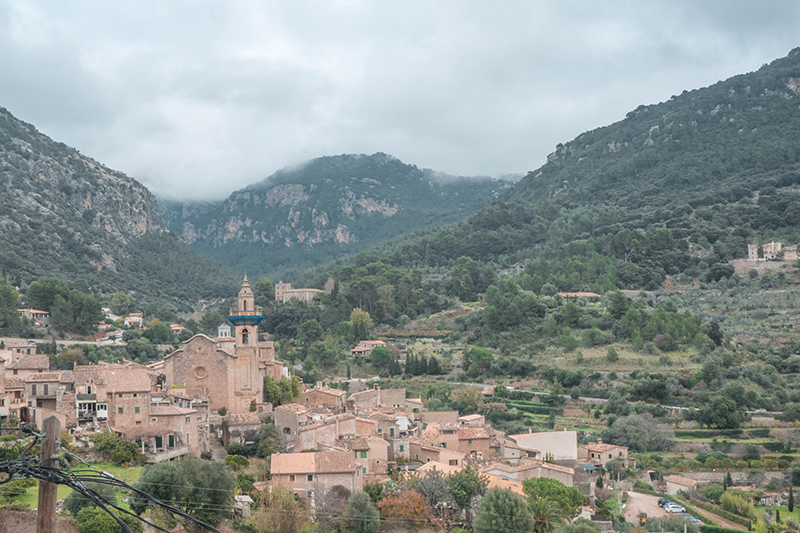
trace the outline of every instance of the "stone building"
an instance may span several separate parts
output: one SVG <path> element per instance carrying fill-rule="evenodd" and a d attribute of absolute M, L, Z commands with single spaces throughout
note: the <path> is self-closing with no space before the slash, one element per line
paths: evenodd
<path fill-rule="evenodd" d="M 527 479 L 536 478 L 548 478 L 557 480 L 569 487 L 573 487 L 574 473 L 574 469 L 568 467 L 537 461 L 524 460 L 515 466 L 498 463 L 490 465 L 481 469 L 480 472 L 485 474 L 497 476 L 502 478 L 521 482 Z"/>
<path fill-rule="evenodd" d="M 5 377 L 18 377 L 24 380 L 33 374 L 49 372 L 49 357 L 46 355 L 35 355 L 35 345 L 33 348 L 34 354 L 29 354 L 25 353 L 26 348 L 17 348 L 21 351 L 15 351 L 13 355 L 13 362 L 5 367 Z"/>
<path fill-rule="evenodd" d="M 301 399 L 301 404 L 307 407 L 322 407 L 330 409 L 332 412 L 337 414 L 345 412 L 346 408 L 345 398 L 346 394 L 345 390 L 336 389 L 329 387 L 323 387 L 321 383 L 317 383 L 316 387 L 303 392 Z"/>
<path fill-rule="evenodd" d="M 343 439 L 339 442 L 339 446 L 353 452 L 358 467 L 362 469 L 362 475 L 364 478 L 364 482 L 372 482 L 378 479 L 383 479 L 388 476 L 389 458 L 389 443 L 385 440 L 381 438 L 373 436 L 364 436 L 353 439 Z"/>
<path fill-rule="evenodd" d="M 542 432 L 532 433 L 534 432 L 508 436 L 508 438 L 515 442 L 517 446 L 531 458 L 542 457 L 546 457 L 549 453 L 557 462 L 562 461 L 566 463 L 575 463 L 578 457 L 577 442 L 577 431 L 558 431 Z"/>
<path fill-rule="evenodd" d="M 363 472 L 356 462 L 353 452 L 347 451 L 330 451 L 326 452 L 275 454 L 271 455 L 270 471 L 271 477 L 270 486 L 282 488 L 293 492 L 299 496 L 314 499 L 322 497 L 334 487 L 340 485 L 353 493 L 363 489 Z"/>
<path fill-rule="evenodd" d="M 276 302 L 286 303 L 294 299 L 308 304 L 312 303 L 316 296 L 324 292 L 330 292 L 317 289 L 305 288 L 297 289 L 293 289 L 290 283 L 279 282 L 274 285 Z"/>
<path fill-rule="evenodd" d="M 748 244 L 748 260 L 754 261 L 763 260 L 772 260 L 778 258 L 778 257 L 782 250 L 782 244 L 779 242 L 772 242 L 761 245 L 763 257 L 758 257 L 758 253 L 759 245 L 755 244 Z"/>
<path fill-rule="evenodd" d="M 607 463 L 615 460 L 620 462 L 625 469 L 631 464 L 635 465 L 635 459 L 628 457 L 628 447 L 604 443 L 598 438 L 597 443 L 593 443 L 578 446 L 578 460 L 581 462 L 591 464 L 595 466 L 602 467 Z"/>
<path fill-rule="evenodd" d="M 265 376 L 278 380 L 289 375 L 281 362 L 275 360 L 274 342 L 270 341 L 259 341 L 259 325 L 263 319 L 262 311 L 254 305 L 254 295 L 245 276 L 238 298 L 238 304 L 229 317 L 235 332 L 233 336 L 212 338 L 199 334 L 186 341 L 174 352 L 165 357 L 162 370 L 169 384 L 184 384 L 189 395 L 207 400 L 212 413 L 223 406 L 230 412 L 248 412 L 252 403 L 263 404 L 263 383 Z"/>
<path fill-rule="evenodd" d="M 464 462 L 465 454 L 453 450 L 449 450 L 441 447 L 427 445 L 420 443 L 418 439 L 410 439 L 410 460 L 418 464 L 434 461 L 453 466 L 464 467 Z"/>

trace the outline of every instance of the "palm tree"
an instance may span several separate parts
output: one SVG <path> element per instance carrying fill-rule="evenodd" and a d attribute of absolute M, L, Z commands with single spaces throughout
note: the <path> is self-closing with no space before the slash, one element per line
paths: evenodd
<path fill-rule="evenodd" d="M 545 496 L 534 496 L 529 499 L 529 510 L 533 518 L 533 533 L 546 533 L 552 531 L 557 528 L 565 522 L 567 518 L 562 508 L 553 500 Z"/>

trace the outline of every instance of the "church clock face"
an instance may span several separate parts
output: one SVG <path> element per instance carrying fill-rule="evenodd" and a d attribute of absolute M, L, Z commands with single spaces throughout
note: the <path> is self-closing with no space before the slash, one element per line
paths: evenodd
<path fill-rule="evenodd" d="M 198 367 L 197 366 L 194 373 L 196 377 L 196 378 L 201 379 L 205 378 L 207 376 L 207 372 L 205 368 L 201 366 Z"/>

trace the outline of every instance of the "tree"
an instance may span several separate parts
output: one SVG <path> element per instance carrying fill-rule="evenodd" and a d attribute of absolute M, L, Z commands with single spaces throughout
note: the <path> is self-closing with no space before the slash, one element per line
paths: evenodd
<path fill-rule="evenodd" d="M 29 305 L 33 308 L 51 312 L 57 296 L 60 296 L 66 301 L 69 297 L 70 290 L 61 279 L 54 277 L 45 277 L 31 283 L 26 292 L 26 298 Z"/>
<path fill-rule="evenodd" d="M 471 506 L 471 501 L 474 496 L 485 493 L 488 481 L 486 477 L 481 475 L 472 466 L 467 466 L 466 468 L 447 477 L 446 481 L 448 489 L 457 506 L 462 509 L 469 509 Z"/>
<path fill-rule="evenodd" d="M 342 351 L 337 345 L 335 341 L 331 340 L 329 341 L 318 341 L 312 344 L 308 351 L 308 355 L 320 369 L 324 369 L 329 368 L 337 364 L 342 353 Z"/>
<path fill-rule="evenodd" d="M 206 461 L 192 457 L 186 457 L 179 461 L 157 463 L 148 467 L 135 486 L 162 501 L 171 501 L 176 507 L 202 521 L 214 526 L 227 516 L 235 483 L 235 477 L 222 462 Z M 141 515 L 148 506 L 148 500 L 135 493 L 131 498 L 130 507 L 136 513 Z"/>
<path fill-rule="evenodd" d="M 260 277 L 252 287 L 255 305 L 264 308 L 270 307 L 275 299 L 275 293 L 274 288 L 270 280 L 264 277 Z"/>
<path fill-rule="evenodd" d="M 790 484 L 789 490 L 788 501 L 787 507 L 789 512 L 792 513 L 794 509 L 794 503 L 793 488 Z"/>
<path fill-rule="evenodd" d="M 712 401 L 709 407 L 700 410 L 698 419 L 701 423 L 721 429 L 734 429 L 739 427 L 742 419 L 742 414 L 738 409 L 735 401 L 728 397 L 716 396 Z"/>
<path fill-rule="evenodd" d="M 150 322 L 147 329 L 143 334 L 143 336 L 155 344 L 169 344 L 174 343 L 175 337 L 169 325 L 156 318 Z"/>
<path fill-rule="evenodd" d="M 209 334 L 216 336 L 218 327 L 223 323 L 223 317 L 217 313 L 211 312 L 206 312 L 202 317 L 199 324 L 200 330 L 204 333 Z"/>
<path fill-rule="evenodd" d="M 317 320 L 314 319 L 303 322 L 297 329 L 297 339 L 302 342 L 307 346 L 309 346 L 323 337 L 324 333 L 322 327 Z"/>
<path fill-rule="evenodd" d="M 112 313 L 119 316 L 126 316 L 132 311 L 134 302 L 132 298 L 123 292 L 118 291 L 113 294 L 110 307 Z"/>
<path fill-rule="evenodd" d="M 587 499 L 576 489 L 572 487 L 568 487 L 562 483 L 556 480 L 548 478 L 531 478 L 523 482 L 523 490 L 528 496 L 530 501 L 535 498 L 542 497 L 547 497 L 557 504 L 564 512 L 565 516 L 569 518 L 574 518 L 579 512 L 579 508 L 587 503 Z"/>
<path fill-rule="evenodd" d="M 674 431 L 670 426 L 656 422 L 650 414 L 640 415 L 635 414 L 618 418 L 609 429 L 603 432 L 603 441 L 613 442 L 619 445 L 626 446 L 637 452 L 645 452 L 665 449 L 670 446 L 674 436 Z"/>
<path fill-rule="evenodd" d="M 474 533 L 494 533 L 499 531 L 530 532 L 533 524 L 532 516 L 528 509 L 528 505 L 522 497 L 510 491 L 499 489 L 489 489 L 482 498 L 477 510 L 473 528 Z"/>
<path fill-rule="evenodd" d="M 558 529 L 559 533 L 600 533 L 600 527 L 594 522 L 585 518 L 578 518 L 572 523 L 566 524 Z"/>
<path fill-rule="evenodd" d="M 274 533 L 299 533 L 308 515 L 307 511 L 293 493 L 279 487 L 275 487 L 270 491 L 262 491 L 259 495 L 257 506 L 254 510 L 251 520 L 257 531 L 268 531 Z"/>
<path fill-rule="evenodd" d="M 380 526 L 380 514 L 373 504 L 369 495 L 363 491 L 358 491 L 353 494 L 348 502 L 347 513 L 348 520 L 347 533 L 376 533 Z"/>
<path fill-rule="evenodd" d="M 335 485 L 329 491 L 318 498 L 316 506 L 316 514 L 319 524 L 321 530 L 327 532 L 337 532 L 342 530 L 347 523 L 347 518 L 348 502 L 351 496 L 350 490 L 341 485 Z"/>
<path fill-rule="evenodd" d="M 386 371 L 388 372 L 394 360 L 388 348 L 384 346 L 377 346 L 372 349 L 369 359 L 372 365 L 379 371 Z"/>
<path fill-rule="evenodd" d="M 18 298 L 18 293 L 11 287 L 4 284 L 0 286 L 0 331 L 10 332 L 17 320 Z"/>
<path fill-rule="evenodd" d="M 413 532 L 425 528 L 433 522 L 433 518 L 429 513 L 427 504 L 423 497 L 417 492 L 412 490 L 407 490 L 399 496 L 389 496 L 381 500 L 378 504 L 381 518 L 403 528 L 407 531 Z"/>
<path fill-rule="evenodd" d="M 761 456 L 760 450 L 758 444 L 746 444 L 743 459 L 747 461 L 756 461 L 760 460 Z"/>
<path fill-rule="evenodd" d="M 615 348 L 612 346 L 607 349 L 607 354 L 606 358 L 608 362 L 613 363 L 617 362 L 619 361 L 619 357 L 618 353 Z"/>
<path fill-rule="evenodd" d="M 421 494 L 427 503 L 429 508 L 434 510 L 434 512 L 443 508 L 443 504 L 449 506 L 453 504 L 453 498 L 448 487 L 448 480 L 437 469 L 433 469 L 426 472 L 424 476 L 415 476 L 414 489 Z"/>
<path fill-rule="evenodd" d="M 368 312 L 364 311 L 360 308 L 355 308 L 351 313 L 350 318 L 350 322 L 353 328 L 354 340 L 357 342 L 368 338 L 370 332 L 373 326 L 373 322 Z"/>
<path fill-rule="evenodd" d="M 125 531 L 109 513 L 98 507 L 87 507 L 80 510 L 77 514 L 76 526 L 79 533 L 122 533 Z M 143 523 L 135 517 L 118 512 L 114 513 L 135 533 L 143 533 Z"/>
<path fill-rule="evenodd" d="M 78 513 L 83 509 L 89 507 L 97 507 L 93 501 L 76 491 L 72 491 L 64 501 L 64 507 L 73 517 L 77 517 Z M 106 500 L 116 504 L 116 487 L 103 483 L 96 483 L 86 482 L 86 486 L 96 492 Z"/>
<path fill-rule="evenodd" d="M 532 516 L 533 525 L 532 530 L 535 533 L 545 533 L 553 530 L 564 523 L 567 517 L 566 512 L 557 502 L 546 496 L 539 495 L 529 498 L 529 509 Z"/>

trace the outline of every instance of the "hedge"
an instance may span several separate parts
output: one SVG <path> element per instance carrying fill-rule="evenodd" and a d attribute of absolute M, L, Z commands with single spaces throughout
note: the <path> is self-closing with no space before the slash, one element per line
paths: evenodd
<path fill-rule="evenodd" d="M 725 519 L 739 524 L 746 527 L 750 527 L 750 521 L 746 518 L 740 516 L 730 512 L 716 505 L 706 502 L 696 500 L 692 500 L 694 504 L 701 508 L 718 515 Z"/>
<path fill-rule="evenodd" d="M 690 430 L 675 430 L 676 437 L 705 438 L 719 436 L 738 437 L 745 431 L 741 429 L 692 429 Z"/>
<path fill-rule="evenodd" d="M 699 528 L 702 533 L 742 533 L 741 530 L 723 527 L 719 526 L 705 525 L 700 525 Z"/>

